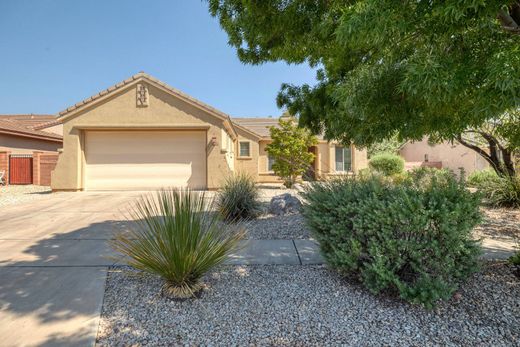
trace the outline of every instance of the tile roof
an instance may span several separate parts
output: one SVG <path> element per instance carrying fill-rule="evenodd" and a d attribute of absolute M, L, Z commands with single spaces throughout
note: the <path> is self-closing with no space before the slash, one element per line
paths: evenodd
<path fill-rule="evenodd" d="M 261 137 L 269 137 L 270 135 L 269 128 L 272 126 L 277 126 L 279 119 L 270 117 L 268 118 L 253 118 L 232 117 L 233 124 L 234 123 L 256 134 Z"/>
<path fill-rule="evenodd" d="M 59 113 L 60 118 L 77 109 L 92 102 L 109 93 L 133 82 L 142 79 L 146 79 L 157 84 L 166 89 L 173 94 L 174 94 L 188 100 L 193 103 L 214 113 L 221 117 L 226 119 L 230 119 L 229 115 L 226 114 L 205 103 L 186 94 L 179 90 L 174 88 L 163 82 L 143 72 L 139 72 L 131 77 L 112 86 L 66 109 L 60 112 Z"/>
<path fill-rule="evenodd" d="M 49 121 L 51 116 L 54 121 L 56 116 L 46 115 L 0 115 L 0 132 L 9 134 L 42 139 L 52 141 L 62 141 L 62 136 L 57 134 L 35 129 L 33 128 Z"/>
<path fill-rule="evenodd" d="M 65 116 L 74 111 L 112 92 L 136 81 L 145 79 L 158 85 L 165 89 L 171 93 L 196 105 L 229 122 L 232 129 L 232 125 L 231 117 L 227 114 L 195 98 L 179 90 L 174 88 L 152 76 L 143 72 L 139 72 L 131 77 L 112 86 L 88 98 L 83 100 L 68 108 L 60 112 L 59 113 L 58 122 L 62 121 Z"/>
<path fill-rule="evenodd" d="M 273 126 L 278 126 L 279 118 L 275 117 L 239 117 L 233 117 L 232 122 L 254 133 L 263 138 L 270 138 L 270 133 L 269 128 Z M 322 134 L 316 136 L 320 140 L 325 140 Z"/>
<path fill-rule="evenodd" d="M 33 128 L 39 126 L 43 124 L 51 121 L 55 121 L 57 117 L 55 115 L 45 114 L 23 114 L 1 115 L 0 113 L 0 119 L 9 120 L 13 120 L 25 127 Z"/>

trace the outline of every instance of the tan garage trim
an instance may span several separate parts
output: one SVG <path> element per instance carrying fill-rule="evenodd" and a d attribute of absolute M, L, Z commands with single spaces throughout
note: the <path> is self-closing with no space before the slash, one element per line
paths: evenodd
<path fill-rule="evenodd" d="M 191 124 L 174 125 L 170 124 L 158 124 L 142 125 L 138 124 L 132 125 L 110 124 L 104 124 L 102 125 L 75 125 L 71 128 L 81 130 L 133 130 L 194 130 L 207 130 L 211 127 L 209 125 Z"/>
<path fill-rule="evenodd" d="M 145 130 L 115 131 L 85 131 L 85 172 L 84 181 L 86 190 L 132 190 L 155 189 L 166 187 L 187 187 L 195 189 L 203 189 L 207 187 L 206 160 L 206 131 L 149 131 Z"/>

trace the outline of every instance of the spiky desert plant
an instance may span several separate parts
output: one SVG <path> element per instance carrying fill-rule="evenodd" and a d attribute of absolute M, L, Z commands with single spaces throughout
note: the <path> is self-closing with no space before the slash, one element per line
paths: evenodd
<path fill-rule="evenodd" d="M 118 233 L 112 243 L 114 249 L 127 257 L 127 264 L 137 269 L 161 276 L 165 281 L 162 291 L 166 296 L 177 298 L 186 298 L 193 297 L 202 287 L 201 279 L 204 274 L 217 265 L 225 261 L 228 255 L 239 247 L 239 241 L 244 237 L 244 229 L 231 229 L 218 224 L 217 216 L 213 213 L 208 213 L 211 207 L 212 202 L 207 203 L 203 194 L 186 190 L 161 190 L 155 193 L 141 196 L 130 211 L 130 216 L 137 224 L 127 233 Z"/>
<path fill-rule="evenodd" d="M 218 195 L 216 199 L 217 209 L 222 218 L 228 221 L 234 221 L 245 220 L 254 218 L 260 213 L 261 207 L 259 200 L 259 191 L 253 178 L 249 175 L 245 173 L 238 173 L 228 177 L 225 182 L 222 190 Z"/>

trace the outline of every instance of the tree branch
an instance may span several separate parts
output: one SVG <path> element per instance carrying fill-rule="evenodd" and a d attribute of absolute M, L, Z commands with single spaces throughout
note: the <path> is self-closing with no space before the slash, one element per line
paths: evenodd
<path fill-rule="evenodd" d="M 497 15 L 497 18 L 500 22 L 503 29 L 513 34 L 520 35 L 520 26 L 518 22 L 514 19 L 512 15 L 519 11 L 518 8 L 520 8 L 520 4 L 516 3 L 510 7 L 509 11 L 504 10 L 500 10 Z"/>
<path fill-rule="evenodd" d="M 462 145 L 476 152 L 480 155 L 498 172 L 500 171 L 500 166 L 499 168 L 498 163 L 495 163 L 492 157 L 485 151 L 478 146 L 470 143 L 464 140 L 461 135 L 457 135 L 457 141 Z"/>

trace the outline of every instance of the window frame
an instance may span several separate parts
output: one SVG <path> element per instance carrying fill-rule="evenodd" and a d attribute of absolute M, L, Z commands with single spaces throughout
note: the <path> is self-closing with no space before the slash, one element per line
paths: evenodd
<path fill-rule="evenodd" d="M 353 170 L 352 166 L 353 162 L 353 155 L 352 146 L 344 147 L 346 146 L 339 145 L 335 145 L 335 153 L 334 168 L 336 172 L 347 173 L 352 172 Z M 345 152 L 348 148 L 350 160 L 350 164 L 348 170 L 345 170 Z M 339 163 L 337 154 L 340 147 L 342 150 L 341 167 L 343 168 L 340 170 L 338 170 L 338 163 Z"/>
<path fill-rule="evenodd" d="M 267 154 L 267 172 L 270 173 L 274 173 L 274 169 L 273 171 L 272 166 L 273 165 L 275 160 L 271 155 Z M 272 160 L 272 164 L 271 164 L 271 160 Z M 270 168 L 270 163 L 271 165 L 271 167 Z"/>
<path fill-rule="evenodd" d="M 251 141 L 238 141 L 238 157 L 241 158 L 251 158 Z M 248 154 L 246 155 L 242 155 L 242 144 L 247 144 L 248 152 Z"/>

